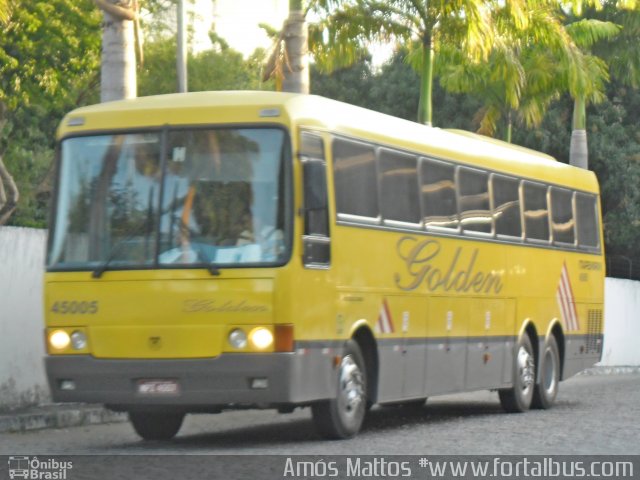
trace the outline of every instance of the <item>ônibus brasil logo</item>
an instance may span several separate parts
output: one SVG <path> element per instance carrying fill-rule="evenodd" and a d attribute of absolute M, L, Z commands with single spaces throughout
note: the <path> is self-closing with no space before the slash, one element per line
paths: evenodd
<path fill-rule="evenodd" d="M 37 457 L 19 456 L 10 456 L 8 462 L 9 476 L 12 480 L 18 478 L 37 480 L 67 480 L 67 471 L 73 468 L 71 461 L 63 461 L 52 459 L 41 460 Z"/>

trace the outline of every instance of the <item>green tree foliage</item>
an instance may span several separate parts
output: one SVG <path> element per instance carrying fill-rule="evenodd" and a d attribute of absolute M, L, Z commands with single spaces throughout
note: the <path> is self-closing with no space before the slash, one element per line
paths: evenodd
<path fill-rule="evenodd" d="M 351 66 L 336 71 L 331 74 L 323 73 L 317 68 L 312 68 L 311 93 L 342 101 L 409 120 L 415 120 L 416 105 L 419 101 L 420 76 L 405 60 L 407 51 L 399 51 L 377 70 L 373 70 L 368 55 Z M 481 101 L 471 95 L 455 94 L 445 91 L 436 81 L 434 85 L 433 105 L 434 113 L 440 120 L 443 128 L 458 128 L 475 131 L 478 127 L 478 122 L 474 115 L 481 105 Z"/>
<path fill-rule="evenodd" d="M 465 62 L 477 63 L 487 59 L 499 31 L 500 24 L 495 22 L 494 13 L 502 2 L 470 0 L 433 1 L 417 0 L 398 0 L 390 3 L 374 0 L 316 0 L 312 5 L 321 18 L 320 24 L 316 34 L 311 36 L 311 43 L 321 43 L 322 58 L 332 56 L 325 53 L 334 51 L 341 52 L 346 56 L 354 56 L 358 51 L 358 46 L 370 40 L 386 41 L 396 39 L 408 47 L 413 66 L 420 72 L 420 96 L 417 111 L 419 122 L 432 125 L 433 73 L 434 60 L 442 48 L 456 48 L 461 54 Z M 506 16 L 516 28 L 522 28 L 528 24 L 529 2 L 512 0 L 504 10 Z"/>
<path fill-rule="evenodd" d="M 245 60 L 240 52 L 233 50 L 222 40 L 213 34 L 214 49 L 195 54 L 190 54 L 188 61 L 188 75 L 189 91 L 224 90 L 254 90 L 264 88 L 260 81 L 260 70 L 265 54 L 263 50 L 257 50 L 249 59 Z M 163 94 L 176 92 L 177 84 L 177 75 L 175 65 L 175 37 L 167 37 L 145 44 L 145 61 L 138 77 L 138 90 L 140 96 Z"/>
<path fill-rule="evenodd" d="M 20 197 L 16 211 L 9 220 L 11 225 L 45 226 L 49 188 L 47 183 L 53 159 L 56 127 L 64 113 L 77 105 L 93 100 L 98 73 L 100 49 L 100 15 L 90 0 L 50 0 L 46 2 L 21 1 L 12 3 L 7 22 L 0 35 L 0 108 L 4 113 L 0 119 L 0 154 L 19 187 Z"/>
<path fill-rule="evenodd" d="M 607 100 L 601 104 L 588 110 L 589 152 L 590 162 L 600 181 L 602 191 L 605 240 L 608 253 L 638 258 L 640 250 L 640 135 L 638 129 L 640 122 L 640 92 L 615 82 L 609 88 Z"/>
<path fill-rule="evenodd" d="M 373 85 L 373 76 L 369 58 L 364 58 L 351 66 L 343 69 L 338 70 L 330 74 L 323 73 L 316 67 L 312 65 L 311 74 L 311 93 L 355 105 L 367 108 L 371 108 L 371 89 Z"/>

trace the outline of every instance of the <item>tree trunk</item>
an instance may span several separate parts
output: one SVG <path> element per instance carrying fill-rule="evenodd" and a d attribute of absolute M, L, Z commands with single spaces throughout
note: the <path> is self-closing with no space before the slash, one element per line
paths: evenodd
<path fill-rule="evenodd" d="M 177 50 L 176 54 L 178 87 L 177 91 L 180 93 L 188 92 L 187 56 L 186 11 L 185 0 L 178 0 L 177 11 Z"/>
<path fill-rule="evenodd" d="M 103 23 L 102 52 L 101 61 L 101 102 L 133 98 L 137 97 L 137 90 L 134 23 L 136 16 L 133 6 L 133 1 L 129 0 L 127 7 L 121 6 L 123 2 L 116 0 L 93 0 L 103 11 L 104 18 Z"/>
<path fill-rule="evenodd" d="M 432 127 L 432 96 L 433 74 L 433 67 L 434 55 L 432 37 L 429 35 L 424 38 L 422 44 L 422 66 L 420 86 L 420 96 L 418 110 L 418 122 Z"/>
<path fill-rule="evenodd" d="M 12 176 L 4 164 L 2 152 L 0 152 L 0 226 L 5 224 L 16 209 L 19 198 L 19 190 Z M 2 130 L 6 122 L 7 110 L 6 105 L 0 101 L 0 133 Z"/>
<path fill-rule="evenodd" d="M 282 90 L 286 92 L 302 93 L 309 94 L 308 38 L 308 27 L 305 18 L 305 14 L 301 0 L 290 0 L 290 11 L 289 16 L 284 25 L 284 36 L 286 53 L 289 64 L 284 67 L 284 77 L 282 85 Z"/>
<path fill-rule="evenodd" d="M 0 153 L 0 225 L 4 225 L 16 209 L 19 198 L 19 190 L 12 176 L 7 169 L 2 159 L 2 155 Z"/>
<path fill-rule="evenodd" d="M 570 146 L 570 164 L 579 168 L 588 169 L 588 147 L 586 127 L 586 103 L 584 97 L 579 97 L 574 100 L 574 106 L 571 141 Z"/>

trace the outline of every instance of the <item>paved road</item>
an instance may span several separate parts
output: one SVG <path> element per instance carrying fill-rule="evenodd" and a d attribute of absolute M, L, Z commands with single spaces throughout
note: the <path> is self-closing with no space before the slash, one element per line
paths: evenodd
<path fill-rule="evenodd" d="M 194 415 L 188 416 L 178 437 L 169 442 L 142 442 L 127 423 L 0 435 L 0 455 L 122 454 L 305 454 L 316 455 L 339 454 L 381 455 L 402 454 L 527 454 L 640 454 L 640 374 L 579 376 L 562 383 L 556 406 L 548 411 L 531 411 L 525 414 L 507 414 L 502 412 L 496 394 L 488 392 L 454 395 L 430 399 L 424 408 L 416 412 L 389 407 L 372 410 L 358 438 L 345 441 L 322 441 L 314 431 L 308 408 L 285 416 L 269 411 L 226 412 L 219 415 Z"/>

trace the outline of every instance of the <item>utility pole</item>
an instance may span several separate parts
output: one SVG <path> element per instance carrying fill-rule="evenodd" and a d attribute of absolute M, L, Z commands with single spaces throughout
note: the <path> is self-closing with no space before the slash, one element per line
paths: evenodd
<path fill-rule="evenodd" d="M 187 55 L 185 9 L 185 0 L 178 0 L 177 9 L 177 67 L 178 89 L 179 94 L 187 92 Z"/>

